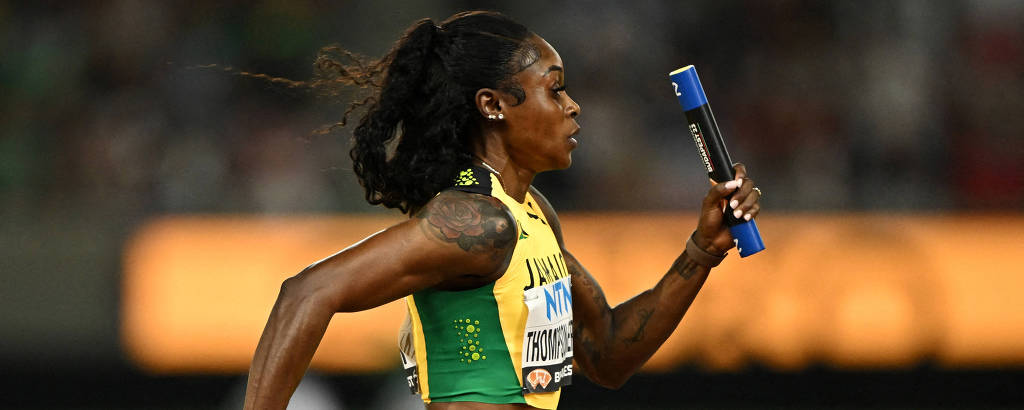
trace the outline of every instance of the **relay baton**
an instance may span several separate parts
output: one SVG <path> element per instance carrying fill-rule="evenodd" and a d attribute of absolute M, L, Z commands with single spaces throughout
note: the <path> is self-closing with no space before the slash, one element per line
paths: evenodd
<path fill-rule="evenodd" d="M 676 96 L 683 108 L 688 124 L 688 129 L 696 145 L 698 152 L 710 178 L 719 183 L 735 179 L 733 163 L 727 151 L 719 129 L 694 67 L 690 65 L 669 73 Z M 727 205 L 724 214 L 725 220 L 741 257 L 746 257 L 762 251 L 765 247 L 754 220 L 747 221 L 734 216 L 731 207 Z"/>

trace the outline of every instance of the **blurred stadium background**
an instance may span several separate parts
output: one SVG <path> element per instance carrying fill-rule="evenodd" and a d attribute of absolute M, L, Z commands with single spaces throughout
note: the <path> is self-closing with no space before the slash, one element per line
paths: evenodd
<path fill-rule="evenodd" d="M 553 44 L 565 60 L 569 90 L 583 108 L 581 142 L 571 170 L 538 176 L 536 182 L 564 217 L 569 242 L 616 302 L 652 283 L 685 241 L 706 185 L 666 75 L 682 65 L 696 64 L 734 158 L 746 164 L 765 192 L 763 224 L 768 251 L 748 260 L 731 259 L 716 272 L 681 327 L 649 367 L 619 391 L 606 391 L 581 380 L 563 395 L 563 408 L 1024 408 L 1024 234 L 1024 1 L 790 1 L 568 2 L 380 1 L 142 2 L 126 1 L 0 2 L 0 258 L 0 408 L 218 409 L 239 407 L 247 363 L 282 278 L 400 217 L 366 205 L 347 156 L 350 129 L 318 136 L 313 131 L 337 120 L 348 98 L 333 99 L 196 65 L 214 64 L 300 80 L 309 79 L 316 50 L 332 43 L 366 55 L 379 57 L 410 23 L 425 16 L 439 20 L 464 9 L 497 9 L 519 20 Z M 410 406 L 393 341 L 402 308 L 392 304 L 365 314 L 338 316 L 297 399 L 341 408 L 401 409 Z"/>

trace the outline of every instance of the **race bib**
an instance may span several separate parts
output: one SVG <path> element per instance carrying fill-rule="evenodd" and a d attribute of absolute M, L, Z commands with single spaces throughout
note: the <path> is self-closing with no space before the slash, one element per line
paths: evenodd
<path fill-rule="evenodd" d="M 569 276 L 551 283 L 528 289 L 524 292 L 525 303 L 528 309 L 522 352 L 522 376 L 524 393 L 552 392 L 571 384 L 573 355 L 572 326 L 572 301 Z"/>

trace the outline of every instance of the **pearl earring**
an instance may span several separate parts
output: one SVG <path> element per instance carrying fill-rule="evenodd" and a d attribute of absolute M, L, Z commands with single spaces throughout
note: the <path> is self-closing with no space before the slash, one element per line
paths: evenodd
<path fill-rule="evenodd" d="M 495 120 L 496 118 L 496 116 L 492 114 L 491 114 L 486 117 L 490 120 Z"/>
<path fill-rule="evenodd" d="M 500 113 L 497 115 L 497 119 L 499 120 L 503 120 L 504 119 L 504 115 Z"/>

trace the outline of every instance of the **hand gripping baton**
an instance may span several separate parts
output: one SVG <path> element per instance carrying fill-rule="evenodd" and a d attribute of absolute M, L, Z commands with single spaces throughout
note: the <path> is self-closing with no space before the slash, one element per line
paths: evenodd
<path fill-rule="evenodd" d="M 696 145 L 699 154 L 710 178 L 719 183 L 735 179 L 732 161 L 727 151 L 721 134 L 694 67 L 690 65 L 671 72 L 670 76 L 675 93 L 684 110 L 688 125 L 688 130 Z M 765 247 L 754 220 L 748 221 L 735 217 L 730 206 L 726 205 L 724 214 L 726 222 L 741 257 L 746 257 L 762 251 Z"/>

